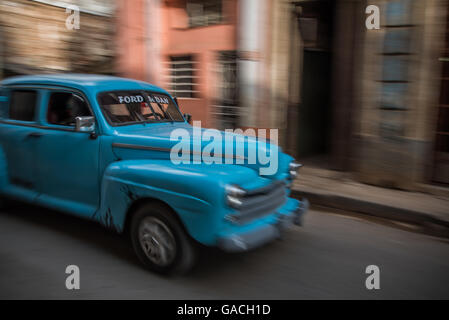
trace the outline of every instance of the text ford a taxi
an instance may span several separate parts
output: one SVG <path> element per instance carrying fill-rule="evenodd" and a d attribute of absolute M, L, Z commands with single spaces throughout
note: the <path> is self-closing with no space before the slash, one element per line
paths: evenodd
<path fill-rule="evenodd" d="M 289 188 L 300 166 L 277 146 L 263 139 L 196 128 L 191 126 L 178 108 L 177 101 L 161 88 L 144 82 L 108 76 L 65 74 L 61 75 L 23 76 L 3 80 L 0 89 L 0 194 L 4 201 L 14 199 L 29 202 L 96 221 L 119 232 L 129 233 L 135 252 L 144 265 L 156 272 L 165 273 L 188 269 L 194 262 L 195 245 L 199 243 L 233 252 L 250 250 L 278 238 L 283 230 L 293 223 L 299 224 L 303 214 L 307 209 L 307 201 L 300 201 L 289 197 Z M 257 160 L 257 154 L 274 154 L 275 164 Z"/>

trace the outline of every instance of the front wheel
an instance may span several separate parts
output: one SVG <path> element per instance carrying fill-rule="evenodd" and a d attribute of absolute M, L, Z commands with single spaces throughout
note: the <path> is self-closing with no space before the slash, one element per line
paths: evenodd
<path fill-rule="evenodd" d="M 177 272 L 183 273 L 189 270 L 193 265 L 195 260 L 195 254 L 194 245 L 192 241 L 186 233 L 183 227 L 178 221 L 171 210 L 162 204 L 156 203 L 148 203 L 138 209 L 133 217 L 131 225 L 131 236 L 134 249 L 138 257 L 143 263 L 147 267 L 151 270 L 163 274 L 167 274 Z"/>

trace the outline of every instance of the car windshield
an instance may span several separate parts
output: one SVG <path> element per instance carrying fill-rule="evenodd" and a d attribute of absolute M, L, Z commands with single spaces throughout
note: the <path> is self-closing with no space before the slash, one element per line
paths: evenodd
<path fill-rule="evenodd" d="M 119 125 L 152 122 L 168 122 L 166 121 L 184 122 L 184 118 L 173 101 L 168 95 L 159 93 L 154 93 L 146 91 L 114 91 L 102 93 L 98 96 L 98 101 L 103 113 L 110 123 L 114 125 Z"/>

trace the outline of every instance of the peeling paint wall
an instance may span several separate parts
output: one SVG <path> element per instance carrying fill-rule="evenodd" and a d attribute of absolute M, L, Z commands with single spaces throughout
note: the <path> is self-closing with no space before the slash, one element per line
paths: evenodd
<path fill-rule="evenodd" d="M 416 189 L 419 183 L 430 183 L 427 174 L 432 156 L 433 136 L 436 126 L 435 112 L 438 101 L 439 85 L 437 81 L 441 71 L 441 66 L 438 61 L 439 48 L 443 42 L 447 1 L 441 0 L 418 1 L 414 0 L 385 0 L 372 2 L 380 7 L 381 15 L 381 30 L 365 30 L 362 71 L 359 80 L 361 84 L 360 97 L 360 115 L 357 120 L 356 143 L 357 156 L 355 160 L 357 177 L 363 182 L 390 187 L 406 189 Z"/>
<path fill-rule="evenodd" d="M 17 0 L 19 1 L 0 1 L 0 24 L 3 46 L 3 69 L 5 75 L 40 73 L 67 72 L 115 73 L 114 62 L 115 50 L 113 40 L 115 30 L 113 16 L 86 13 L 80 5 L 80 29 L 70 30 L 66 28 L 66 20 L 69 15 L 64 7 L 56 6 L 39 1 Z"/>

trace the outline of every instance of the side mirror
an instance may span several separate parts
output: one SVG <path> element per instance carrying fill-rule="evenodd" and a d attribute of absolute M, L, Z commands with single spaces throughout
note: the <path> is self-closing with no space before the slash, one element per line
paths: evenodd
<path fill-rule="evenodd" d="M 75 131 L 82 132 L 94 132 L 95 128 L 95 120 L 93 116 L 79 116 L 75 118 Z"/>
<path fill-rule="evenodd" d="M 186 121 L 190 124 L 191 124 L 192 118 L 191 114 L 186 113 L 183 115 Z"/>

